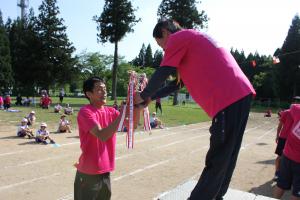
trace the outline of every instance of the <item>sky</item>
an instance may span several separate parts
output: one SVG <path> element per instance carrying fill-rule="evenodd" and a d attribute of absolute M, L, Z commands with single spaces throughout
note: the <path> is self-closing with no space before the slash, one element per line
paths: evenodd
<path fill-rule="evenodd" d="M 234 49 L 243 50 L 247 54 L 257 52 L 262 55 L 272 55 L 276 49 L 281 47 L 286 37 L 293 18 L 297 13 L 300 14 L 300 0 L 203 0 L 197 4 L 198 11 L 204 10 L 209 18 L 207 29 L 201 31 L 205 32 L 225 47 L 229 49 L 233 47 Z M 67 28 L 67 34 L 69 39 L 73 44 L 76 49 L 76 55 L 85 52 L 97 52 L 107 55 L 113 55 L 114 51 L 114 45 L 109 43 L 103 44 L 97 43 L 97 24 L 92 20 L 93 16 L 101 14 L 103 10 L 104 0 L 56 0 L 60 11 L 59 17 L 64 19 L 64 24 Z M 129 33 L 119 42 L 119 55 L 124 56 L 127 61 L 134 59 L 139 53 L 143 43 L 146 45 L 150 44 L 153 52 L 159 48 L 152 36 L 152 32 L 157 20 L 157 10 L 162 0 L 131 0 L 133 7 L 138 9 L 135 13 L 136 17 L 142 20 L 133 27 L 134 33 Z M 0 8 L 5 23 L 8 17 L 15 19 L 20 15 L 21 11 L 17 4 L 19 0 L 0 0 Z M 26 0 L 30 7 L 34 9 L 35 15 L 39 14 L 38 8 L 41 4 L 42 0 Z"/>

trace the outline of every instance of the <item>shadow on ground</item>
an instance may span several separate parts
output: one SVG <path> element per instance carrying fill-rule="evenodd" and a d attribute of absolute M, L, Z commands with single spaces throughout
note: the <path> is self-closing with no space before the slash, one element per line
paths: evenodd
<path fill-rule="evenodd" d="M 262 196 L 272 197 L 274 188 L 276 184 L 273 180 L 271 180 L 257 187 L 254 187 L 249 190 L 249 192 L 253 193 L 257 195 L 264 195 Z M 280 199 L 283 200 L 289 200 L 291 197 L 291 193 L 290 191 L 286 191 L 282 198 Z"/>
<path fill-rule="evenodd" d="M 275 159 L 269 159 L 271 160 L 267 160 L 256 162 L 256 163 L 260 164 L 264 164 L 265 165 L 266 164 L 275 165 Z"/>

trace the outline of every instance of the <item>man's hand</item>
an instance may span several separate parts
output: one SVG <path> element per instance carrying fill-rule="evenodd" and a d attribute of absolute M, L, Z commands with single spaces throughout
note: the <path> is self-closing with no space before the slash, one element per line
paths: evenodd
<path fill-rule="evenodd" d="M 151 102 L 151 98 L 149 98 L 146 100 L 142 99 L 140 95 L 140 92 L 136 92 L 134 98 L 134 105 L 137 105 L 138 107 L 142 106 L 143 108 L 149 106 L 147 105 Z"/>

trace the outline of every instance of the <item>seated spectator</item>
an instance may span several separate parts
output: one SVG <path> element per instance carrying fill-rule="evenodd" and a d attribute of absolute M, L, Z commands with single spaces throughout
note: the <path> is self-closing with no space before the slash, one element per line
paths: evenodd
<path fill-rule="evenodd" d="M 4 107 L 4 103 L 3 98 L 0 94 L 0 109 L 1 111 Z"/>
<path fill-rule="evenodd" d="M 40 107 L 44 106 L 43 105 L 43 101 L 44 102 L 45 95 L 42 95 L 40 99 Z"/>
<path fill-rule="evenodd" d="M 29 96 L 25 97 L 23 101 L 23 105 L 28 107 L 29 105 L 30 107 L 31 101 L 31 100 Z"/>
<path fill-rule="evenodd" d="M 6 95 L 6 96 L 3 101 L 4 103 L 4 109 L 6 110 L 10 108 L 11 106 L 11 99 L 10 95 Z"/>
<path fill-rule="evenodd" d="M 29 127 L 27 124 L 28 120 L 25 118 L 23 118 L 21 122 L 21 125 L 18 127 L 17 134 L 18 137 L 23 137 L 27 136 L 29 139 L 34 138 L 33 132 Z"/>
<path fill-rule="evenodd" d="M 27 117 L 26 117 L 28 121 L 27 125 L 31 126 L 35 123 L 36 119 L 35 111 L 31 111 Z"/>
<path fill-rule="evenodd" d="M 71 133 L 70 122 L 66 119 L 66 115 L 62 115 L 60 121 L 59 120 L 58 132 L 61 133 L 67 132 Z"/>
<path fill-rule="evenodd" d="M 36 137 L 35 139 L 37 143 L 39 143 L 48 144 L 47 140 L 49 140 L 51 144 L 54 144 L 55 143 L 53 139 L 50 138 L 50 134 L 49 133 L 46 129 L 47 128 L 47 124 L 43 122 L 44 123 L 41 123 L 39 131 L 38 129 L 36 133 Z"/>
<path fill-rule="evenodd" d="M 50 106 L 52 102 L 52 98 L 51 100 L 50 96 L 47 95 L 46 94 L 42 100 L 42 108 L 45 109 L 49 109 Z"/>
<path fill-rule="evenodd" d="M 264 117 L 271 117 L 272 111 L 271 109 L 268 109 L 265 114 Z"/>
<path fill-rule="evenodd" d="M 54 106 L 54 111 L 55 113 L 59 113 L 62 109 L 62 107 L 58 102 L 58 104 Z"/>
<path fill-rule="evenodd" d="M 119 110 L 119 107 L 117 103 L 117 100 L 115 100 L 113 106 L 112 107 L 116 109 L 114 110 Z"/>
<path fill-rule="evenodd" d="M 156 112 L 153 112 L 152 115 L 152 117 L 150 117 L 150 124 L 151 128 L 157 128 L 158 127 L 162 129 L 164 128 L 162 124 L 161 120 L 156 117 Z"/>
<path fill-rule="evenodd" d="M 20 94 L 18 94 L 16 98 L 16 103 L 15 103 L 18 107 L 18 105 L 21 106 L 22 104 L 22 98 Z"/>
<path fill-rule="evenodd" d="M 64 109 L 64 114 L 68 115 L 72 115 L 73 113 L 73 108 L 69 106 L 69 104 L 67 104 L 67 105 Z"/>

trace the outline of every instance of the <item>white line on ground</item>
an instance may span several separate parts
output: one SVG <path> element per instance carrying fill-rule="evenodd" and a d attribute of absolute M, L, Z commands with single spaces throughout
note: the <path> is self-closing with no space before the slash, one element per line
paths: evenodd
<path fill-rule="evenodd" d="M 46 176 L 44 176 L 37 178 L 32 179 L 20 182 L 8 185 L 2 186 L 0 187 L 0 191 L 1 191 L 12 188 L 18 186 L 30 183 L 41 180 L 50 178 L 56 176 L 60 175 L 60 173 L 56 173 Z"/>
<path fill-rule="evenodd" d="M 157 136 L 140 140 L 135 141 L 135 143 L 144 142 L 146 141 L 158 139 L 172 135 L 178 134 L 182 132 L 171 132 L 173 133 L 163 135 L 161 136 Z M 35 149 L 28 150 L 24 150 L 16 151 L 12 152 L 0 153 L 0 157 L 3 156 L 7 156 L 22 153 L 34 151 L 38 150 L 36 149 L 38 148 L 33 148 Z M 59 145 L 63 146 L 68 146 L 81 143 L 78 141 L 74 142 L 67 143 L 61 144 Z M 204 129 L 208 127 L 208 126 L 205 127 L 197 128 L 189 130 L 190 131 L 192 131 Z M 52 148 L 49 144 L 48 146 L 41 146 L 39 149 Z M 124 145 L 120 143 L 121 144 L 117 144 L 117 146 Z M 165 130 L 168 131 L 172 131 L 170 128 L 169 130 Z M 125 134 L 121 136 L 118 137 L 123 137 Z"/>
<path fill-rule="evenodd" d="M 272 128 L 272 129 L 268 131 L 262 135 L 258 137 L 257 137 L 255 141 L 244 145 L 241 147 L 241 150 L 244 150 L 248 147 L 252 145 L 258 143 L 256 142 L 262 139 L 262 138 L 274 131 L 275 128 Z"/>
<path fill-rule="evenodd" d="M 134 175 L 142 172 L 148 169 L 150 169 L 158 166 L 161 165 L 165 164 L 171 161 L 172 160 L 178 159 L 178 157 L 176 156 L 173 157 L 167 160 L 161 161 L 157 163 L 140 168 L 133 171 L 117 177 L 113 179 L 113 181 L 117 181 L 121 180 L 126 177 Z M 207 145 L 201 148 L 196 149 L 188 153 L 191 154 L 196 153 L 204 149 L 210 148 L 209 147 L 209 145 Z M 72 193 L 58 199 L 56 200 L 69 200 L 73 198 L 73 194 Z M 259 125 L 261 126 L 254 127 L 246 130 L 247 132 L 251 130 L 254 130 L 258 128 L 263 125 Z M 124 156 L 115 159 L 120 159 L 125 158 L 130 156 L 132 155 L 128 155 Z M 192 177 L 199 176 L 200 173 L 197 174 Z M 164 145 L 162 146 L 170 146 L 171 142 L 170 144 Z M 173 141 L 173 144 L 178 143 Z M 203 135 L 201 136 L 195 136 L 198 137 L 202 137 Z M 156 149 L 160 148 L 162 147 L 159 147 Z M 265 133 L 264 135 L 266 135 Z M 194 136 L 193 138 L 195 138 Z"/>
<path fill-rule="evenodd" d="M 68 157 L 71 155 L 60 155 L 62 156 L 49 157 L 44 159 L 32 161 L 21 163 L 16 165 L 6 166 L 2 168 L 4 169 L 18 167 L 22 167 L 28 165 L 35 164 L 51 160 L 58 159 L 66 157 Z"/>

